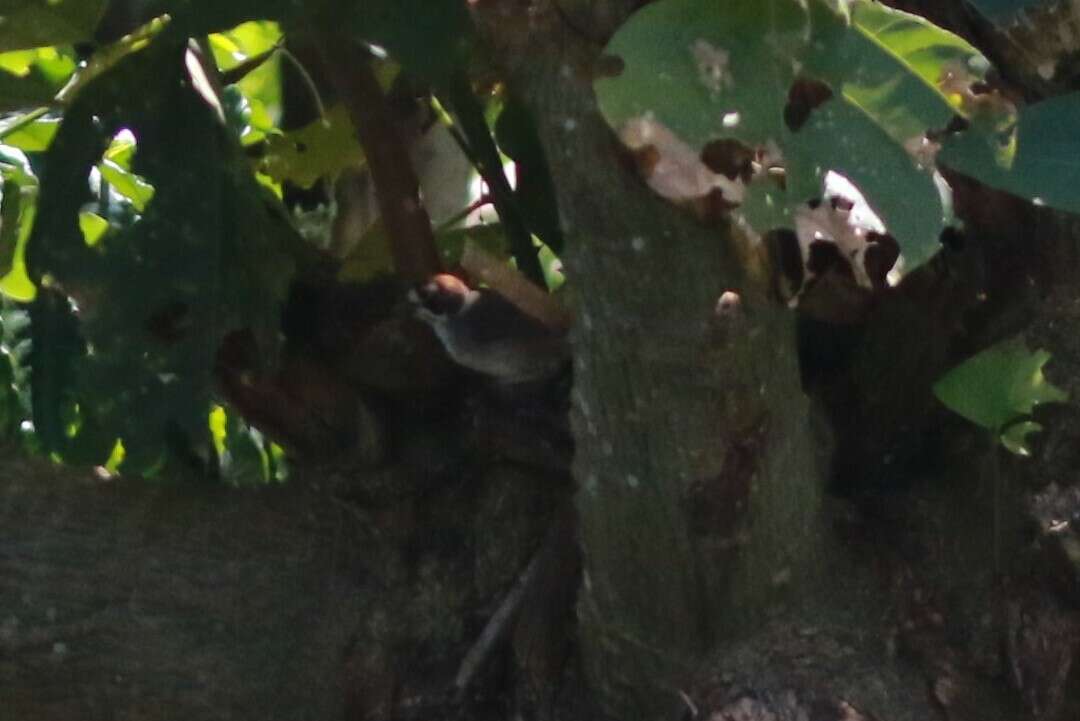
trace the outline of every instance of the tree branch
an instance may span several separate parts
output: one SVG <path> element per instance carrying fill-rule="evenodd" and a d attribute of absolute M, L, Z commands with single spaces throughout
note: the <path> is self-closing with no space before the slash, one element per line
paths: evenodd
<path fill-rule="evenodd" d="M 347 109 L 365 153 L 375 186 L 377 200 L 397 272 L 408 281 L 421 281 L 442 270 L 428 214 L 421 202 L 418 181 L 405 144 L 386 105 L 385 98 L 367 58 L 345 40 L 336 36 L 323 34 L 317 40 L 325 64 L 324 71 L 334 86 Z"/>

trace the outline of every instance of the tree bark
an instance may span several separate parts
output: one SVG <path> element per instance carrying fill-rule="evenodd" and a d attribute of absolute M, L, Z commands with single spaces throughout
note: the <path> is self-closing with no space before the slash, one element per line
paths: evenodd
<path fill-rule="evenodd" d="M 342 659 L 365 611 L 355 560 L 366 539 L 352 516 L 325 496 L 300 486 L 246 492 L 195 484 L 156 486 L 143 481 L 101 481 L 88 474 L 33 463 L 4 461 L 0 511 L 0 707 L 8 718 L 41 719 L 314 719 L 341 718 L 344 704 Z"/>
<path fill-rule="evenodd" d="M 109 480 L 40 462 L 0 460 L 0 718 L 78 721 L 130 719 L 397 719 L 450 717 L 466 708 L 473 719 L 492 718 L 505 665 L 502 649 L 511 645 L 532 682 L 553 685 L 566 662 L 567 610 L 572 601 L 576 555 L 565 539 L 569 487 L 563 471 L 545 471 L 485 455 L 475 441 L 424 426 L 413 436 L 399 437 L 399 463 L 376 470 L 339 467 L 296 469 L 287 485 L 239 489 L 190 478 Z M 470 680 L 485 679 L 462 700 L 450 701 L 466 655 L 527 565 L 537 567 L 495 650 L 471 661 Z"/>
<path fill-rule="evenodd" d="M 610 711 L 621 718 L 650 718 L 682 707 L 681 696 L 698 661 L 722 640 L 761 623 L 771 605 L 793 594 L 804 595 L 820 564 L 822 547 L 820 458 L 826 445 L 812 432 L 809 403 L 800 390 L 792 314 L 774 304 L 744 271 L 727 227 L 707 228 L 654 196 L 621 158 L 617 142 L 596 108 L 591 86 L 599 46 L 576 33 L 550 4 L 534 4 L 531 15 L 506 3 L 479 15 L 522 97 L 532 107 L 555 179 L 564 232 L 572 249 L 564 261 L 575 292 L 573 420 L 576 446 L 575 471 L 585 570 L 579 613 L 587 670 Z M 739 294 L 732 308 L 717 304 L 725 290 Z"/>

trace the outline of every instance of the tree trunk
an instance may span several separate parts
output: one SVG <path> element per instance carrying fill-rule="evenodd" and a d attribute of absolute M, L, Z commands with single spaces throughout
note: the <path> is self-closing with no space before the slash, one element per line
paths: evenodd
<path fill-rule="evenodd" d="M 574 422 L 579 513 L 585 572 L 578 612 L 589 680 L 610 712 L 622 719 L 667 717 L 680 706 L 712 718 L 796 718 L 802 713 L 850 718 L 925 719 L 944 713 L 949 719 L 1010 719 L 1023 711 L 1058 714 L 1063 706 L 1030 700 L 1065 693 L 1023 680 L 1007 667 L 1042 668 L 1042 677 L 1073 645 L 1069 615 L 1026 611 L 1003 591 L 1002 580 L 1025 563 L 1023 502 L 994 446 L 978 440 L 942 450 L 951 467 L 927 479 L 912 469 L 901 448 L 929 449 L 911 439 L 941 426 L 944 411 L 934 402 L 929 386 L 953 364 L 999 337 L 1014 320 L 1007 302 L 985 304 L 972 329 L 963 328 L 981 288 L 973 265 L 1002 250 L 991 242 L 928 267 L 878 306 L 855 358 L 844 403 L 829 408 L 844 435 L 845 455 L 834 460 L 874 494 L 854 508 L 825 503 L 823 467 L 831 444 L 799 384 L 792 314 L 770 304 L 744 272 L 727 229 L 705 229 L 648 192 L 597 111 L 591 88 L 604 38 L 639 2 L 576 3 L 483 3 L 476 14 L 518 93 L 533 110 L 553 174 L 570 251 L 565 264 L 576 291 Z M 1062 636 L 1043 657 L 1014 651 L 1055 634 Z M 716 312 L 721 292 L 739 293 L 738 309 Z M 1034 633 L 1009 620 L 1034 617 Z M 903 495 L 891 490 L 900 461 Z M 1003 270 L 1015 250 L 1015 246 L 995 260 Z M 1007 282 L 1024 283 L 1014 270 Z M 898 650 L 910 663 L 895 663 Z"/>
<path fill-rule="evenodd" d="M 581 540 L 586 561 L 579 611 L 587 670 L 612 712 L 622 718 L 647 718 L 679 708 L 692 669 L 721 640 L 760 624 L 773 603 L 793 595 L 804 597 L 822 563 L 821 464 L 827 446 L 812 430 L 809 403 L 800 388 L 794 340 L 794 315 L 777 305 L 743 271 L 727 227 L 707 228 L 654 196 L 620 158 L 616 139 L 597 112 L 591 86 L 598 48 L 574 36 L 551 8 L 526 18 L 491 12 L 491 37 L 512 69 L 515 87 L 534 111 L 556 184 L 564 231 L 572 248 L 565 269 L 575 288 L 573 415 Z M 739 295 L 726 305 L 717 302 L 726 290 Z"/>

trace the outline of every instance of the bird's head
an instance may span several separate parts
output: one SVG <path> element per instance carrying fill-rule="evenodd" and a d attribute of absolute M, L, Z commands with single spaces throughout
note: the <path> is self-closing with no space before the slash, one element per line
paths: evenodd
<path fill-rule="evenodd" d="M 461 280 L 453 275 L 442 273 L 434 276 L 409 292 L 409 299 L 414 306 L 417 317 L 430 323 L 441 320 L 446 320 L 459 315 L 474 301 L 477 292 L 472 290 Z"/>

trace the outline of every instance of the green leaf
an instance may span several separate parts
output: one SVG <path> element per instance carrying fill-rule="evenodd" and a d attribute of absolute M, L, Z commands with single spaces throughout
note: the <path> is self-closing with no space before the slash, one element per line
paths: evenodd
<path fill-rule="evenodd" d="M 263 485 L 271 479 L 270 459 L 262 434 L 242 421 L 237 413 L 226 413 L 218 462 L 222 479 L 231 485 L 238 486 Z"/>
<path fill-rule="evenodd" d="M 3 203 L 0 209 L 0 257 L 0 294 L 17 301 L 28 302 L 34 299 L 37 290 L 26 275 L 24 258 L 26 246 L 36 212 L 38 182 L 25 156 L 20 152 L 0 145 L 0 175 L 3 179 Z M 8 165 L 4 160 L 13 161 Z"/>
<path fill-rule="evenodd" d="M 105 158 L 97 167 L 101 173 L 102 177 L 110 183 L 116 191 L 131 201 L 136 210 L 140 212 L 144 211 L 154 195 L 154 187 L 143 178 L 131 172 L 112 160 Z"/>
<path fill-rule="evenodd" d="M 698 150 L 715 137 L 735 137 L 751 145 L 762 145 L 779 135 L 788 89 L 795 76 L 791 61 L 805 55 L 807 17 L 797 0 L 771 2 L 766 13 L 757 2 L 738 0 L 722 4 L 697 0 L 660 0 L 639 10 L 619 29 L 604 51 L 622 61 L 622 69 L 618 76 L 598 79 L 595 86 L 601 111 L 612 126 L 619 130 L 628 120 L 650 114 Z M 723 126 L 723 117 L 738 112 L 740 122 L 733 128 Z"/>
<path fill-rule="evenodd" d="M 28 122 L 20 123 L 27 116 L 22 116 L 3 123 L 0 127 L 0 135 L 6 144 L 26 152 L 41 152 L 45 150 L 55 135 L 60 123 L 60 119 L 51 117 L 39 117 Z M 21 123 L 20 127 L 9 132 L 8 128 L 13 128 Z"/>
<path fill-rule="evenodd" d="M 218 67 L 223 71 L 228 71 L 255 57 L 259 56 L 277 47 L 283 37 L 279 25 L 273 22 L 248 22 L 224 32 L 211 34 L 209 40 Z"/>
<path fill-rule="evenodd" d="M 72 51 L 51 46 L 26 50 L 12 51 L 0 54 L 0 69 L 18 77 L 36 76 L 41 81 L 49 84 L 57 89 L 67 82 L 76 67 L 76 61 Z"/>
<path fill-rule="evenodd" d="M 20 185 L 11 179 L 3 183 L 2 192 L 2 200 L 0 200 L 0 275 L 5 275 L 11 271 L 20 232 L 20 217 L 22 209 L 22 194 Z"/>
<path fill-rule="evenodd" d="M 851 4 L 850 25 L 835 22 L 835 15 L 821 10 L 821 1 L 811 5 L 819 11 L 813 14 L 818 43 L 807 59 L 807 71 L 842 89 L 846 102 L 862 111 L 898 143 L 922 136 L 927 130 L 945 128 L 955 113 L 963 113 L 960 98 L 949 94 L 940 85 L 949 73 L 963 72 L 978 75 L 985 72 L 986 62 L 976 49 L 961 38 L 935 26 L 919 16 L 892 9 L 879 3 L 858 1 Z"/>
<path fill-rule="evenodd" d="M 1008 425 L 1000 435 L 1000 442 L 1010 452 L 1020 456 L 1031 456 L 1031 450 L 1029 443 L 1030 436 L 1043 430 L 1043 426 L 1035 421 L 1025 420 Z"/>
<path fill-rule="evenodd" d="M 37 185 L 37 179 L 27 156 L 21 150 L 4 145 L 0 145 L 0 174 L 6 180 L 14 180 L 24 186 Z"/>
<path fill-rule="evenodd" d="M 604 52 L 621 60 L 622 71 L 595 81 L 601 112 L 616 131 L 644 118 L 670 130 L 698 156 L 712 140 L 734 139 L 750 148 L 776 148 L 786 169 L 786 191 L 763 179 L 751 184 L 741 211 L 759 231 L 790 224 L 791 207 L 821 193 L 824 171 L 836 170 L 854 182 L 899 241 L 909 268 L 925 260 L 936 249 L 945 214 L 928 168 L 920 168 L 908 151 L 927 131 L 944 127 L 960 109 L 959 100 L 943 91 L 938 82 L 956 67 L 974 74 L 986 63 L 966 42 L 916 16 L 862 0 L 845 3 L 847 15 L 824 0 L 774 0 L 765 8 L 755 0 L 718 3 L 705 0 L 661 0 L 638 11 L 615 35 Z M 797 78 L 817 82 L 826 94 L 806 108 L 805 125 L 793 120 L 788 101 Z"/>
<path fill-rule="evenodd" d="M 863 194 L 889 230 L 901 244 L 907 269 L 911 269 L 928 260 L 940 246 L 938 239 L 943 225 L 943 211 L 938 190 L 928 174 L 914 165 L 902 146 L 892 141 L 881 126 L 863 121 L 862 111 L 850 104 L 829 102 L 817 109 L 798 133 L 797 142 L 786 145 L 787 159 L 798 167 L 833 169 L 850 180 Z M 821 194 L 822 179 L 816 174 L 800 174 L 788 178 L 788 193 L 796 198 L 807 199 Z M 851 152 L 855 149 L 876 148 L 875 153 Z M 769 188 L 772 197 L 779 195 Z"/>
<path fill-rule="evenodd" d="M 949 137 L 938 157 L 940 163 L 991 186 L 1041 204 L 1073 212 L 1080 212 L 1080 93 L 1073 92 L 1019 108 L 1013 125 L 1007 125 L 1008 115 L 995 122 L 980 123 L 966 131 Z M 994 129 L 1006 125 L 1003 131 Z"/>
<path fill-rule="evenodd" d="M 1037 403 L 1060 402 L 1067 399 L 1066 393 L 1045 380 L 1041 370 L 1051 355 L 1043 350 L 1029 351 L 1021 339 L 1010 339 L 990 348 L 969 359 L 946 374 L 932 387 L 936 397 L 950 409 L 967 419 L 995 433 L 1001 433 L 1007 426 L 1028 417 Z"/>
<path fill-rule="evenodd" d="M 108 0 L 1 0 L 0 5 L 0 15 L 5 21 L 0 27 L 0 51 L 76 43 L 91 40 Z"/>
<path fill-rule="evenodd" d="M 282 40 L 280 25 L 273 22 L 248 22 L 228 31 L 211 35 L 209 41 L 217 64 L 227 82 L 235 83 L 234 88 L 241 94 L 246 109 L 240 139 L 246 145 L 262 141 L 267 134 L 278 132 L 272 119 L 281 113 L 281 85 L 279 56 L 277 50 Z"/>
<path fill-rule="evenodd" d="M 159 467 L 167 448 L 208 448 L 207 416 L 212 400 L 214 356 L 222 339 L 231 332 L 249 332 L 257 339 L 260 352 L 272 357 L 278 341 L 280 311 L 293 268 L 293 251 L 300 244 L 274 200 L 261 191 L 237 142 L 188 82 L 184 61 L 187 42 L 164 34 L 138 54 L 126 56 L 89 82 L 74 99 L 44 159 L 44 167 L 64 169 L 42 178 L 37 218 L 27 253 L 32 278 L 46 279 L 79 309 L 73 320 L 87 347 L 62 351 L 72 370 L 65 386 L 78 411 L 73 436 L 58 441 L 58 421 L 50 425 L 51 439 L 61 457 L 105 459 L 119 437 L 125 449 L 124 470 L 145 471 Z M 130 172 L 155 188 L 141 216 L 102 214 L 115 227 L 90 248 L 79 225 L 88 204 L 100 207 L 108 198 L 93 198 L 88 180 L 111 142 L 125 128 L 137 142 L 137 149 L 114 146 L 105 162 L 120 168 L 130 158 Z M 65 396 L 55 393 L 34 406 L 57 416 Z M 48 367 L 50 353 L 61 352 L 45 338 L 37 358 Z"/>
<path fill-rule="evenodd" d="M 86 244 L 91 247 L 97 244 L 101 238 L 109 228 L 109 224 L 107 220 L 96 214 L 88 211 L 84 211 L 79 214 L 79 225 L 84 237 Z"/>
<path fill-rule="evenodd" d="M 340 105 L 336 105 L 327 112 L 326 120 L 318 119 L 300 129 L 277 135 L 268 136 L 266 140 L 267 149 L 259 169 L 277 182 L 289 181 L 302 188 L 309 188 L 322 177 L 336 177 L 342 170 L 362 164 L 364 160 L 364 153 L 356 138 L 348 112 Z"/>

